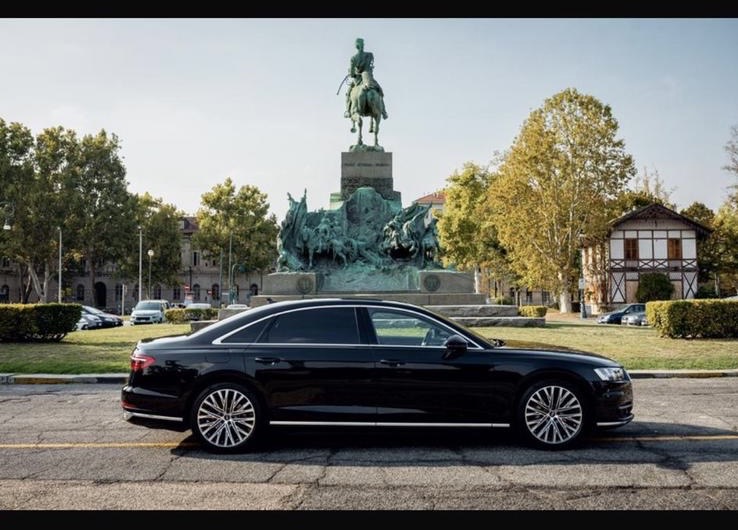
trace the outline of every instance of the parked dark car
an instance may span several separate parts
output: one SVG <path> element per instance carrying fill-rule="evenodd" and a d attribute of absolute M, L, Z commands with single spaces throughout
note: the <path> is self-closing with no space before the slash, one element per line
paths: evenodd
<path fill-rule="evenodd" d="M 123 319 L 119 316 L 109 313 L 107 313 L 101 310 L 91 306 L 82 305 L 82 310 L 83 314 L 91 315 L 96 317 L 100 319 L 101 323 L 101 327 L 105 328 L 112 327 L 123 326 Z"/>
<path fill-rule="evenodd" d="M 621 324 L 622 316 L 638 312 L 645 312 L 645 304 L 641 303 L 634 303 L 625 305 L 617 309 L 617 310 L 599 315 L 597 322 L 607 324 Z"/>
<path fill-rule="evenodd" d="M 419 306 L 389 301 L 345 299 L 310 299 L 271 303 L 233 315 L 189 335 L 140 341 L 133 350 L 129 378 L 121 393 L 125 420 L 140 425 L 192 430 L 205 449 L 219 453 L 248 449 L 268 426 L 516 428 L 525 441 L 539 448 L 561 449 L 572 446 L 594 427 L 616 427 L 631 422 L 633 401 L 631 381 L 623 367 L 615 361 L 591 353 L 511 348 L 483 337 L 453 321 Z"/>

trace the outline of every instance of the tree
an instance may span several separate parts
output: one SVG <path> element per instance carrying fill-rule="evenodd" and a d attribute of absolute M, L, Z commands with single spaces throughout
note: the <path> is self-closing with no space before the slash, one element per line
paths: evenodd
<path fill-rule="evenodd" d="M 622 192 L 615 200 L 614 211 L 615 209 L 615 216 L 620 216 L 633 210 L 653 204 L 660 204 L 672 210 L 676 207 L 671 201 L 670 197 L 673 190 L 667 190 L 656 169 L 650 175 L 646 167 L 644 167 L 642 176 L 636 176 L 632 187 Z"/>
<path fill-rule="evenodd" d="M 716 295 L 719 290 L 718 285 L 717 274 L 720 267 L 719 262 L 719 257 L 716 239 L 713 232 L 710 236 L 697 240 L 697 258 L 699 269 L 699 282 L 705 282 L 709 281 L 711 274 L 716 281 L 715 289 Z M 701 202 L 694 202 L 679 213 L 709 228 L 713 228 L 715 216 L 714 212 Z"/>
<path fill-rule="evenodd" d="M 5 257 L 19 263 L 25 268 L 25 234 L 21 220 L 26 220 L 25 199 L 34 179 L 33 156 L 34 139 L 31 131 L 20 123 L 7 123 L 0 117 L 0 222 L 10 225 L 11 230 L 0 230 L 0 258 Z"/>
<path fill-rule="evenodd" d="M 645 303 L 650 301 L 665 300 L 669 300 L 673 293 L 674 287 L 666 274 L 654 272 L 656 273 L 645 273 L 640 276 L 639 283 L 636 294 L 636 298 L 639 303 Z"/>
<path fill-rule="evenodd" d="M 34 291 L 40 302 L 47 302 L 49 282 L 54 273 L 58 273 L 59 231 L 64 229 L 62 220 L 68 220 L 75 214 L 74 183 L 77 174 L 79 153 L 76 132 L 59 127 L 45 129 L 36 137 L 33 155 L 34 167 L 34 174 L 23 186 L 23 196 L 18 199 L 16 211 L 17 215 L 18 230 L 21 235 L 18 256 L 23 264 L 23 272 L 26 277 L 24 292 L 22 298 L 23 302 L 28 302 L 30 294 Z"/>
<path fill-rule="evenodd" d="M 720 294 L 723 289 L 733 294 L 738 294 L 738 194 L 735 194 L 721 206 L 716 214 L 713 226 L 714 231 L 711 237 L 714 243 L 717 266 L 718 278 L 716 291 Z"/>
<path fill-rule="evenodd" d="M 202 206 L 197 212 L 198 230 L 193 237 L 193 244 L 212 256 L 225 256 L 233 270 L 237 264 L 247 271 L 263 271 L 271 268 L 276 263 L 278 226 L 276 216 L 268 213 L 269 205 L 264 194 L 257 187 L 250 185 L 241 186 L 237 192 L 231 178 L 226 178 L 223 184 L 218 184 L 201 196 Z M 232 271 L 228 270 L 228 278 L 232 277 Z"/>
<path fill-rule="evenodd" d="M 452 264 L 463 270 L 473 270 L 486 276 L 490 281 L 503 279 L 510 280 L 511 274 L 506 257 L 506 252 L 499 242 L 496 228 L 489 221 L 489 215 L 484 210 L 485 204 L 484 197 L 493 175 L 489 170 L 471 162 L 467 162 L 460 173 L 456 171 L 446 180 L 450 183 L 445 190 L 445 200 L 443 212 L 439 217 L 438 226 L 440 245 L 442 249 L 444 265 Z"/>
<path fill-rule="evenodd" d="M 64 218 L 65 233 L 68 245 L 75 253 L 76 258 L 86 260 L 90 271 L 90 292 L 92 294 L 96 281 L 98 267 L 105 263 L 117 263 L 129 257 L 131 244 L 136 232 L 135 199 L 127 190 L 126 171 L 119 154 L 120 142 L 116 134 L 108 135 L 104 129 L 94 135 L 85 135 L 79 143 L 73 183 L 72 210 Z"/>
<path fill-rule="evenodd" d="M 559 296 L 561 312 L 571 312 L 571 293 L 579 274 L 579 251 L 584 237 L 593 241 L 604 240 L 612 214 L 612 204 L 635 173 L 631 156 L 626 153 L 623 140 L 616 138 L 618 125 L 609 107 L 591 96 L 581 94 L 574 89 L 567 89 L 546 100 L 541 108 L 533 111 L 526 121 L 488 190 L 486 198 L 500 242 L 508 251 L 513 268 L 527 285 L 537 285 L 547 288 Z"/>

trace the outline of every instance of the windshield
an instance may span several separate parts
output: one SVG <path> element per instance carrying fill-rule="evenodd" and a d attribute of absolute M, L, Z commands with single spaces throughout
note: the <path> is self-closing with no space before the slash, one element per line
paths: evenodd
<path fill-rule="evenodd" d="M 135 306 L 134 310 L 148 310 L 161 311 L 161 304 L 158 302 L 152 302 L 142 301 Z"/>

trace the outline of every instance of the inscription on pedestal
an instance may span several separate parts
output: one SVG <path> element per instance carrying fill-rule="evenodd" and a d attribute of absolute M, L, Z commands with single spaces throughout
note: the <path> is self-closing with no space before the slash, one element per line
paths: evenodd
<path fill-rule="evenodd" d="M 341 199 L 346 200 L 357 188 L 369 186 L 375 189 L 383 198 L 391 200 L 400 200 L 400 193 L 393 190 L 392 163 L 392 153 L 386 152 L 368 152 L 343 152 L 341 156 Z"/>

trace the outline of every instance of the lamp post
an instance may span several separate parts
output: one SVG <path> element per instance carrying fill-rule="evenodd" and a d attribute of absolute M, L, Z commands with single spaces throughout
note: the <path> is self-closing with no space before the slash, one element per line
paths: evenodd
<path fill-rule="evenodd" d="M 151 248 L 147 252 L 149 259 L 148 283 L 147 290 L 147 296 L 150 300 L 151 298 L 151 289 L 150 291 L 151 283 L 151 263 L 154 252 Z"/>
<path fill-rule="evenodd" d="M 585 248 L 582 242 L 581 251 L 581 275 L 579 281 L 580 303 L 580 318 L 586 320 L 587 316 L 585 304 L 585 285 L 586 287 L 584 271 L 585 267 Z"/>
<path fill-rule="evenodd" d="M 141 301 L 142 297 L 142 228 L 139 224 L 138 228 L 139 230 L 139 266 L 138 287 L 138 301 Z"/>
<path fill-rule="evenodd" d="M 61 225 L 57 227 L 59 234 L 59 238 L 58 267 L 58 303 L 62 304 L 62 232 Z"/>

